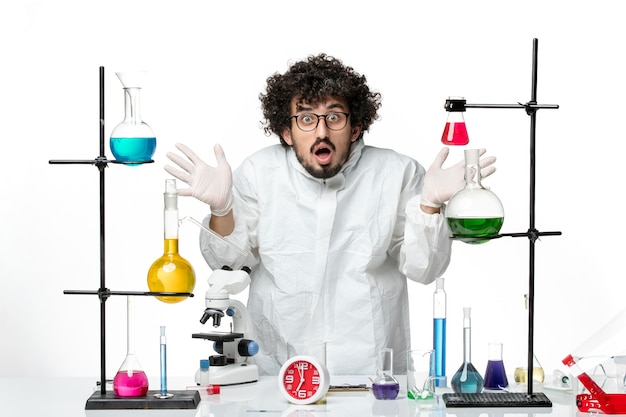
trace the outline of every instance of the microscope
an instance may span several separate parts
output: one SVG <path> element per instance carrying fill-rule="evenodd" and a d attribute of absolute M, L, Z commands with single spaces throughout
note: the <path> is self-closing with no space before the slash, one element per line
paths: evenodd
<path fill-rule="evenodd" d="M 193 333 L 191 337 L 214 341 L 213 347 L 217 355 L 209 356 L 209 384 L 216 385 L 233 385 L 254 382 L 258 381 L 258 368 L 256 364 L 248 362 L 248 358 L 259 352 L 259 346 L 255 341 L 245 338 L 251 331 L 251 323 L 249 314 L 244 304 L 237 300 L 231 300 L 230 296 L 238 293 L 245 289 L 250 283 L 249 268 L 245 267 L 241 270 L 233 270 L 225 265 L 222 269 L 213 271 L 208 280 L 209 287 L 205 295 L 205 304 L 206 308 L 200 320 L 203 325 L 211 318 L 214 328 L 219 327 L 225 314 L 232 318 L 231 332 Z"/>

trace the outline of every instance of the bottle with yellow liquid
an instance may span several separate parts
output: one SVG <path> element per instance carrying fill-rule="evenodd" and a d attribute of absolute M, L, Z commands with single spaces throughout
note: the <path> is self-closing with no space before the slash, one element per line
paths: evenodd
<path fill-rule="evenodd" d="M 514 381 L 518 384 L 524 385 L 528 383 L 528 359 L 525 355 L 520 361 L 515 369 L 514 374 Z M 533 359 L 532 380 L 533 386 L 540 384 L 543 384 L 545 377 L 544 370 L 533 351 Z M 524 294 L 525 309 L 528 310 L 528 294 Z"/>
<path fill-rule="evenodd" d="M 165 182 L 164 205 L 164 254 L 152 264 L 148 272 L 147 280 L 150 291 L 157 292 L 192 292 L 195 286 L 196 279 L 194 270 L 190 263 L 179 254 L 178 241 L 178 229 L 179 225 L 178 210 L 178 199 L 176 187 L 176 183 L 174 179 L 167 179 Z M 158 299 L 167 303 L 176 303 L 184 300 L 187 297 L 181 296 L 171 296 L 157 296 Z"/>

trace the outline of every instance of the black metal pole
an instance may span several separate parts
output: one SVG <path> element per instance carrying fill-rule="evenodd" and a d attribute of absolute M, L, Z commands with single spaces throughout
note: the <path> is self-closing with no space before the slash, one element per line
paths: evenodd
<path fill-rule="evenodd" d="M 101 382 L 101 393 L 106 395 L 106 333 L 105 329 L 106 323 L 106 311 L 105 304 L 107 299 L 106 292 L 105 265 L 105 172 L 106 162 L 97 165 L 99 170 L 100 200 L 100 299 L 100 344 L 101 358 L 100 362 Z M 99 156 L 100 161 L 106 161 L 104 150 L 105 122 L 104 95 L 105 97 L 104 86 L 104 67 L 100 65 L 99 72 L 99 85 L 100 89 L 99 94 L 100 111 L 99 124 L 100 131 Z"/>
<path fill-rule="evenodd" d="M 534 350 L 534 297 L 535 275 L 535 242 L 537 237 L 535 225 L 536 191 L 535 193 L 536 171 L 536 111 L 532 109 L 526 109 L 530 117 L 530 159 L 529 210 L 529 272 L 528 295 L 528 342 L 527 375 L 527 394 L 532 396 L 533 390 Z M 534 38 L 533 43 L 532 72 L 531 93 L 531 104 L 537 104 L 537 98 L 538 39 Z"/>

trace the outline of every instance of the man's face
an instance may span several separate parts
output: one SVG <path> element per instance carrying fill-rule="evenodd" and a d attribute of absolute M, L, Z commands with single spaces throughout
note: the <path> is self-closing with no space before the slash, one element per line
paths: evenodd
<path fill-rule="evenodd" d="M 282 137 L 288 145 L 292 146 L 300 163 L 311 175 L 317 178 L 331 178 L 339 172 L 349 157 L 351 145 L 360 136 L 361 126 L 352 126 L 349 117 L 345 126 L 337 130 L 328 129 L 326 118 L 320 117 L 316 127 L 309 131 L 304 131 L 299 128 L 295 118 L 291 118 L 291 126 L 283 131 Z M 306 119 L 313 121 L 311 127 L 315 126 L 315 115 L 326 115 L 330 113 L 349 113 L 349 109 L 344 99 L 334 97 L 330 97 L 325 100 L 310 104 L 293 99 L 291 103 L 291 115 L 313 114 L 312 118 Z M 331 120 L 327 120 L 329 125 L 336 129 Z"/>

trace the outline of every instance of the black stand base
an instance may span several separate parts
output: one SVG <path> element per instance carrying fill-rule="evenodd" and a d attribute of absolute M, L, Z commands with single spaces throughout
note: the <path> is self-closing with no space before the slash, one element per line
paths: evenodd
<path fill-rule="evenodd" d="M 160 394 L 160 391 L 148 391 L 147 395 L 142 397 L 120 397 L 111 391 L 104 394 L 100 392 L 95 392 L 87 401 L 85 408 L 87 410 L 120 409 L 196 409 L 201 400 L 198 390 L 176 390 L 167 392 L 174 395 L 170 398 L 157 398 L 154 394 Z"/>
<path fill-rule="evenodd" d="M 502 408 L 513 407 L 517 408 L 522 407 L 526 408 L 531 407 L 552 407 L 552 403 L 544 393 L 540 392 L 530 394 L 518 392 L 484 392 L 480 393 L 445 393 L 442 395 L 446 407 L 453 408 L 457 407 L 462 408 L 470 408 L 477 407 L 481 408 L 490 407 L 497 407 Z"/>

